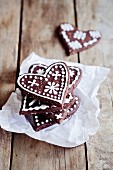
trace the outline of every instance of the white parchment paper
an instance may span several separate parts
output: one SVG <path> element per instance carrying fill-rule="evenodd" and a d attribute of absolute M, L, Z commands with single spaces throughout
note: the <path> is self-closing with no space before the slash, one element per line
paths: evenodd
<path fill-rule="evenodd" d="M 97 131 L 99 127 L 99 123 L 97 118 L 100 111 L 99 104 L 99 102 L 96 96 L 101 82 L 106 78 L 110 70 L 111 69 L 95 66 L 89 66 L 77 63 L 67 62 L 66 62 L 68 65 L 73 66 L 77 66 L 81 68 L 83 73 L 81 82 L 79 84 L 75 90 L 75 94 L 79 96 L 81 103 L 79 108 L 77 112 L 70 118 L 66 120 L 62 123 L 60 125 L 56 124 L 52 126 L 37 132 L 34 131 L 29 123 L 25 118 L 23 115 L 19 115 L 19 111 L 21 106 L 21 99 L 22 101 L 21 93 L 19 89 L 16 89 L 16 91 L 12 93 L 7 102 L 2 108 L 0 112 L 0 126 L 7 131 L 20 133 L 24 133 L 33 138 L 39 140 L 45 141 L 49 143 L 64 147 L 74 147 L 79 145 L 82 144 L 88 140 L 90 135 L 94 135 Z M 20 70 L 20 74 L 25 73 L 27 73 L 29 68 L 32 64 L 39 63 L 49 65 L 54 62 L 58 61 L 59 60 L 46 59 L 41 57 L 37 55 L 33 52 L 32 54 L 25 59 L 21 65 Z"/>

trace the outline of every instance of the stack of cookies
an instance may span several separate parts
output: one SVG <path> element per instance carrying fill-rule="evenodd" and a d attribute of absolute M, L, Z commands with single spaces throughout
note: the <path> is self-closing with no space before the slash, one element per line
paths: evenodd
<path fill-rule="evenodd" d="M 21 90 L 23 98 L 21 107 L 20 112 L 20 114 L 25 115 L 26 118 L 32 126 L 35 131 L 38 131 L 45 128 L 57 123 L 59 124 L 64 120 L 68 118 L 76 112 L 79 106 L 80 102 L 79 98 L 75 95 L 74 90 L 75 92 L 75 88 L 78 84 L 81 78 L 82 72 L 80 68 L 73 66 L 67 66 L 67 64 L 63 62 L 57 62 L 48 66 L 41 64 L 35 64 L 31 66 L 26 74 L 20 75 L 17 81 L 18 85 Z"/>

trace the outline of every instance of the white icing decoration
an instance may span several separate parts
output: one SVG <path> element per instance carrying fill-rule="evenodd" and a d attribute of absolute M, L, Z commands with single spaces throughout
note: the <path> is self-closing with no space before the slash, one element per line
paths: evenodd
<path fill-rule="evenodd" d="M 74 105 L 74 108 L 76 108 L 76 105 Z"/>
<path fill-rule="evenodd" d="M 44 78 L 40 77 L 40 81 L 41 80 Z"/>
<path fill-rule="evenodd" d="M 33 72 L 35 67 L 38 66 L 40 66 L 46 69 L 47 69 L 47 66 L 40 64 L 34 64 L 31 69 L 31 74 Z"/>
<path fill-rule="evenodd" d="M 82 45 L 76 40 L 74 41 L 68 43 L 68 44 L 71 48 L 75 50 L 76 49 L 82 48 Z"/>
<path fill-rule="evenodd" d="M 55 79 L 56 81 L 58 77 L 62 75 L 58 72 L 60 71 L 57 71 L 51 75 L 55 77 Z"/>
<path fill-rule="evenodd" d="M 74 83 L 75 85 L 75 83 L 79 78 L 79 77 L 81 74 L 80 69 L 76 67 L 70 66 L 70 68 L 69 72 L 73 70 L 74 72 L 74 69 L 77 73 L 75 74 L 77 74 L 74 80 L 70 85 L 69 83 L 69 89 Z"/>
<path fill-rule="evenodd" d="M 35 99 L 31 102 L 29 103 L 29 107 L 31 108 L 26 108 L 26 101 L 27 97 L 26 95 L 23 103 L 23 107 L 22 110 L 25 111 L 39 110 L 41 109 L 44 110 L 50 107 L 47 105 L 42 104 L 41 106 L 30 107 L 36 102 L 36 99 Z M 38 116 L 35 116 L 35 118 L 38 118 Z"/>
<path fill-rule="evenodd" d="M 47 92 L 51 93 L 49 94 L 55 93 L 53 94 L 57 94 L 57 92 L 59 89 L 59 84 L 57 83 L 56 85 L 55 82 L 48 82 L 47 86 L 46 84 L 44 91 Z"/>
<path fill-rule="evenodd" d="M 87 47 L 88 45 L 88 43 L 86 41 L 83 45 L 85 46 L 83 47 Z"/>
<path fill-rule="evenodd" d="M 48 78 L 50 78 L 50 75 L 47 75 Z"/>
<path fill-rule="evenodd" d="M 37 126 L 40 126 L 40 123 L 37 123 Z"/>
<path fill-rule="evenodd" d="M 84 45 L 83 43 L 84 47 L 88 47 L 86 46 L 91 45 L 95 43 L 96 41 L 97 43 L 97 39 L 95 37 L 94 39 L 84 43 Z"/>
<path fill-rule="evenodd" d="M 54 101 L 62 104 L 63 98 L 64 98 L 65 90 L 67 89 L 68 81 L 68 77 L 69 75 L 67 67 L 65 64 L 66 63 L 60 62 L 55 63 L 51 64 L 48 68 L 46 67 L 47 68 L 44 75 L 42 75 L 42 77 L 46 77 L 49 72 L 51 69 L 53 67 L 57 65 L 62 65 L 64 67 L 65 71 L 65 76 L 66 74 L 65 78 L 65 82 L 64 87 L 62 93 L 62 95 L 60 99 L 52 99 Z M 34 76 L 37 75 L 32 73 L 28 73 L 26 74 L 20 75 L 18 78 L 17 82 L 18 84 L 21 88 L 29 93 L 33 94 L 39 97 L 43 97 L 47 99 L 51 99 L 49 96 L 44 96 L 40 94 L 38 93 L 40 92 L 37 93 L 33 91 L 32 93 L 29 89 L 28 89 L 24 87 L 23 86 L 21 83 L 21 79 L 26 77 L 27 79 L 27 76 L 31 76 L 30 75 Z"/>
<path fill-rule="evenodd" d="M 81 37 L 81 40 L 85 40 L 86 36 L 86 33 L 83 33 Z"/>
<path fill-rule="evenodd" d="M 62 34 L 64 39 L 65 39 L 66 42 L 69 42 L 70 40 L 66 34 L 66 32 L 62 31 L 61 34 Z"/>
<path fill-rule="evenodd" d="M 38 82 L 37 84 L 35 79 L 33 79 L 33 81 L 28 81 L 29 84 L 31 84 L 31 86 L 35 86 L 33 85 L 39 86 Z"/>
<path fill-rule="evenodd" d="M 62 70 L 62 74 L 65 74 L 64 70 L 63 72 Z"/>
<path fill-rule="evenodd" d="M 76 101 L 76 105 L 77 104 L 80 102 Z"/>
<path fill-rule="evenodd" d="M 97 41 L 96 37 L 94 40 L 93 38 L 93 42 L 97 42 Z"/>
<path fill-rule="evenodd" d="M 97 31 L 89 31 L 90 36 L 93 38 L 100 38 L 101 36 L 101 34 Z"/>
<path fill-rule="evenodd" d="M 49 107 L 50 106 L 42 105 L 40 106 L 39 107 L 37 106 L 33 108 L 25 109 L 23 110 L 26 111 L 38 110 L 42 109 L 43 110 Z"/>
<path fill-rule="evenodd" d="M 36 119 L 35 122 L 38 122 L 40 120 Z"/>
<path fill-rule="evenodd" d="M 71 112 L 73 109 L 74 108 L 70 108 Z"/>
<path fill-rule="evenodd" d="M 32 100 L 29 104 L 29 106 L 31 106 L 38 100 L 36 99 Z"/>
<path fill-rule="evenodd" d="M 74 38 L 80 40 L 80 39 L 83 40 L 86 38 L 86 33 L 84 33 L 81 31 L 76 31 L 73 36 Z"/>
<path fill-rule="evenodd" d="M 65 24 L 61 24 L 61 28 L 65 31 L 73 31 L 74 29 L 74 27 L 69 23 L 63 23 Z"/>
<path fill-rule="evenodd" d="M 72 98 L 73 100 L 73 97 L 71 93 L 69 93 L 69 98 L 66 98 L 64 101 L 64 103 L 69 103 Z"/>
<path fill-rule="evenodd" d="M 39 75 L 43 75 L 44 74 L 44 70 L 43 69 L 39 69 L 38 71 L 37 69 L 37 74 Z"/>
<path fill-rule="evenodd" d="M 74 70 L 69 70 L 70 75 L 72 78 L 75 74 Z"/>
<path fill-rule="evenodd" d="M 32 78 L 32 76 L 29 77 Z"/>
<path fill-rule="evenodd" d="M 41 124 L 44 124 L 44 122 L 41 122 Z"/>
<path fill-rule="evenodd" d="M 52 74 L 52 71 L 50 71 L 49 74 Z"/>
<path fill-rule="evenodd" d="M 50 122 L 48 121 L 50 120 L 45 120 L 46 123 Z"/>
<path fill-rule="evenodd" d="M 37 76 L 33 77 L 36 79 L 37 79 Z"/>
<path fill-rule="evenodd" d="M 58 119 L 62 118 L 62 114 L 60 113 L 59 115 L 55 115 L 56 119 Z"/>
<path fill-rule="evenodd" d="M 35 117 L 36 118 L 38 118 L 37 114 Z"/>
<path fill-rule="evenodd" d="M 50 108 L 48 107 L 50 106 L 42 104 L 41 106 L 37 106 L 33 108 L 29 108 L 29 110 L 41 110 L 39 109 L 45 110 L 46 108 Z"/>

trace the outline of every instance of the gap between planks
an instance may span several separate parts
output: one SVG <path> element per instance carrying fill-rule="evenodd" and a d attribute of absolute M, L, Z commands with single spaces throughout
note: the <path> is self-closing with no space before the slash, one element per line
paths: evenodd
<path fill-rule="evenodd" d="M 78 21 L 79 23 L 78 19 L 77 14 L 77 9 L 76 4 L 77 4 L 76 0 L 73 0 L 74 7 L 75 15 L 75 25 L 78 29 Z M 84 146 L 85 152 L 86 166 L 86 170 L 88 170 L 88 160 L 87 149 L 87 145 L 85 141 Z M 80 63 L 80 53 L 78 51 L 77 55 L 78 59 L 78 63 Z"/>
<path fill-rule="evenodd" d="M 15 83 L 15 91 L 17 87 L 17 79 L 19 75 L 20 67 L 20 58 L 21 44 L 22 31 L 22 27 L 23 15 L 23 0 L 20 0 L 20 17 L 19 32 L 19 36 L 18 47 L 18 51 L 17 66 L 16 74 Z M 12 166 L 13 153 L 13 149 L 14 137 L 14 132 L 12 132 L 11 147 L 10 161 L 10 165 L 9 170 L 11 170 Z"/>

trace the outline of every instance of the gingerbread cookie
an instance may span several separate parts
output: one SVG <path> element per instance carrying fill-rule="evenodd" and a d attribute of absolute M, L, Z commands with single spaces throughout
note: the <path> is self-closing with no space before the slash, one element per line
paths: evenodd
<path fill-rule="evenodd" d="M 75 97 L 75 101 L 73 105 L 71 106 L 66 110 L 65 109 L 65 114 L 63 113 L 64 111 L 63 112 L 55 113 L 51 114 L 53 113 L 48 113 L 47 115 L 45 114 L 36 114 L 38 115 L 30 114 L 25 116 L 26 118 L 30 123 L 36 132 L 37 131 L 38 131 L 48 127 L 52 125 L 57 123 L 61 123 L 63 120 L 68 118 L 76 112 L 79 106 L 80 102 L 79 98 L 76 95 Z"/>
<path fill-rule="evenodd" d="M 48 104 L 41 101 L 37 99 L 32 99 L 34 98 L 29 97 L 29 95 L 25 95 L 23 98 L 23 99 L 20 111 L 19 113 L 22 114 L 26 115 L 27 114 L 35 114 L 50 112 L 60 111 L 62 108 L 59 106 L 57 106 L 52 104 Z M 64 101 L 64 108 L 65 108 L 73 103 L 74 99 L 74 94 L 71 93 L 67 94 L 67 95 Z"/>
<path fill-rule="evenodd" d="M 48 119 L 44 117 L 43 118 L 40 114 L 40 116 L 38 115 L 39 116 L 35 115 L 28 114 L 30 115 L 25 115 L 26 118 L 32 126 L 35 131 L 39 131 L 43 129 L 53 125 L 54 124 L 56 124 L 56 122 L 54 122 L 51 120 L 47 121 Z M 37 119 L 38 117 L 38 121 Z"/>
<path fill-rule="evenodd" d="M 77 86 L 81 79 L 82 75 L 82 70 L 80 68 L 73 66 L 68 66 L 70 75 L 70 77 L 69 90 L 67 91 L 71 92 L 73 89 L 74 88 Z M 45 65 L 38 63 L 40 64 L 35 64 L 30 67 L 29 69 L 29 73 L 33 73 L 41 75 L 43 75 L 48 67 Z"/>
<path fill-rule="evenodd" d="M 57 62 L 52 64 L 46 69 L 46 70 L 44 74 L 38 75 L 40 74 L 27 73 L 19 76 L 17 82 L 20 88 L 25 92 L 31 96 L 32 96 L 42 101 L 47 101 L 45 102 L 53 104 L 63 107 L 64 101 L 68 92 L 69 85 L 70 79 L 69 70 L 67 65 L 63 62 Z"/>
<path fill-rule="evenodd" d="M 80 52 L 89 48 L 97 44 L 101 38 L 101 34 L 97 31 L 95 30 L 81 31 L 77 28 L 72 25 L 73 24 L 67 23 L 62 23 L 59 27 L 59 34 L 63 43 L 64 43 L 64 45 L 69 55 L 71 55 L 75 53 Z"/>

